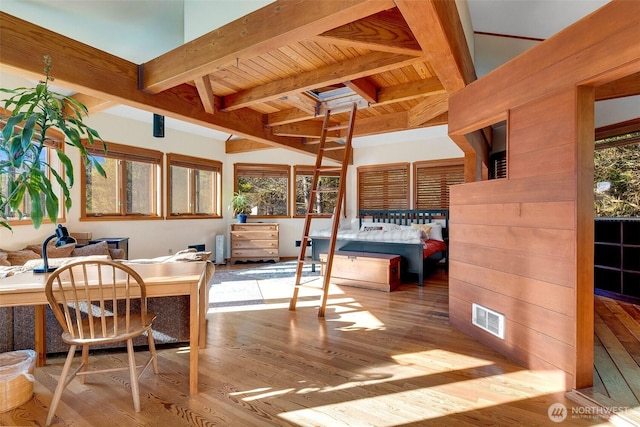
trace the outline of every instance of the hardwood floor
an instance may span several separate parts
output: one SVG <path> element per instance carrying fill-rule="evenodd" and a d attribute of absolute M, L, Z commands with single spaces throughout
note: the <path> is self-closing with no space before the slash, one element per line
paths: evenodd
<path fill-rule="evenodd" d="M 636 408 L 632 411 L 628 411 L 628 418 L 640 425 L 640 306 L 602 296 L 596 295 L 594 301 L 595 310 L 594 333 L 594 386 L 579 392 L 598 406 L 607 407 Z"/>
<path fill-rule="evenodd" d="M 421 287 L 407 283 L 390 293 L 347 287 L 332 286 L 325 319 L 316 317 L 319 291 L 305 288 L 301 290 L 296 312 L 288 311 L 291 286 L 271 280 L 260 284 L 264 301 L 260 304 L 214 308 L 208 313 L 207 347 L 200 351 L 200 394 L 188 395 L 188 348 L 166 348 L 159 351 L 159 376 L 147 371 L 140 380 L 141 413 L 134 413 L 127 372 L 116 372 L 92 378 L 86 385 L 75 380 L 65 391 L 56 416 L 57 425 L 90 426 L 380 426 L 535 426 L 556 425 L 548 416 L 550 405 L 560 403 L 568 408 L 567 425 L 611 425 L 606 421 L 596 417 L 572 418 L 571 409 L 580 407 L 565 396 L 560 378 L 555 374 L 529 371 L 451 327 L 448 320 L 448 297 L 447 276 L 440 270 Z M 35 370 L 34 398 L 21 407 L 0 415 L 0 425 L 43 425 L 64 357 L 49 358 L 46 366 Z M 126 365 L 126 353 L 93 354 L 90 359 L 98 368 Z"/>

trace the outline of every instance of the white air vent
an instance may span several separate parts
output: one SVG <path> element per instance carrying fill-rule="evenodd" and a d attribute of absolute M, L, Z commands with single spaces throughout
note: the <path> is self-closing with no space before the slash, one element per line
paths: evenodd
<path fill-rule="evenodd" d="M 474 303 L 472 305 L 472 323 L 482 329 L 504 340 L 505 319 L 504 315 Z"/>

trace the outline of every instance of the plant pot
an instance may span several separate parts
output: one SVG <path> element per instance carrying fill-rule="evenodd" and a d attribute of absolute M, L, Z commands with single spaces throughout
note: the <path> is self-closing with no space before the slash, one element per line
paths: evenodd
<path fill-rule="evenodd" d="M 238 223 L 246 223 L 247 221 L 247 214 L 237 214 L 237 217 Z"/>

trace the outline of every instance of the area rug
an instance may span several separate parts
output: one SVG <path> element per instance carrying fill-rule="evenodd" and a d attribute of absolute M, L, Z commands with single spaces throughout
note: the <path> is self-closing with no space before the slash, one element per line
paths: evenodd
<path fill-rule="evenodd" d="M 235 270 L 216 270 L 210 283 L 209 298 L 209 308 L 247 305 L 264 304 L 266 298 L 281 297 L 290 297 L 295 280 L 297 260 L 277 263 L 263 264 L 247 264 L 247 268 Z M 303 267 L 303 275 L 302 282 L 316 279 L 319 275 L 319 267 L 312 273 L 310 264 Z"/>

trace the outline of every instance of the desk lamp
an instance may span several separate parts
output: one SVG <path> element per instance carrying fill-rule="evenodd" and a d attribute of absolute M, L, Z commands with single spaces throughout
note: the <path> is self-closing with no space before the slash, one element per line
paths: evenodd
<path fill-rule="evenodd" d="M 49 267 L 48 263 L 47 246 L 52 239 L 58 237 L 54 247 L 64 247 L 76 243 L 76 240 L 71 236 L 69 234 L 67 229 L 59 224 L 55 231 L 55 233 L 45 239 L 42 248 L 42 252 L 44 264 L 42 267 L 38 267 L 34 268 L 33 273 L 48 273 L 54 271 L 57 267 Z"/>

